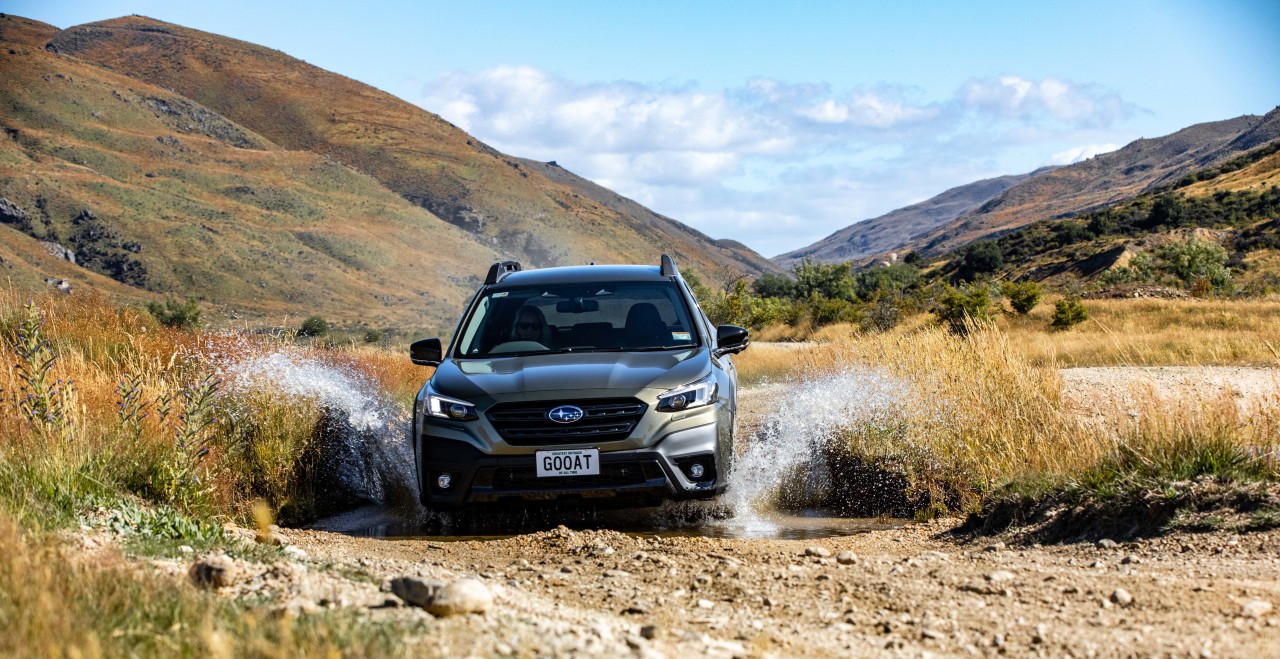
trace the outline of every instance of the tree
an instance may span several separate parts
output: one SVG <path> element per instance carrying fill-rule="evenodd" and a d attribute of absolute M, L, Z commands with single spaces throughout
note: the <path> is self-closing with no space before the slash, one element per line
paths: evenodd
<path fill-rule="evenodd" d="M 1014 311 L 1021 315 L 1026 315 L 1038 305 L 1043 291 L 1037 282 L 1026 281 L 1028 282 L 1004 282 L 1001 287 L 1002 294 L 1008 299 Z"/>
<path fill-rule="evenodd" d="M 981 240 L 970 244 L 962 251 L 961 262 L 958 269 L 957 276 L 961 281 L 972 281 L 981 275 L 995 272 L 1004 266 L 1004 258 L 998 243 L 993 240 Z"/>
<path fill-rule="evenodd" d="M 782 274 L 766 273 L 755 280 L 752 285 L 755 294 L 763 298 L 784 298 L 791 299 L 797 297 L 797 280 Z"/>
<path fill-rule="evenodd" d="M 298 336 L 303 337 L 320 337 L 326 335 L 330 330 L 330 324 L 320 316 L 311 316 L 303 321 L 298 332 Z"/>
<path fill-rule="evenodd" d="M 971 321 L 984 321 L 989 319 L 990 300 L 987 288 L 983 286 L 965 286 L 959 289 L 944 284 L 944 289 L 935 313 L 955 334 L 967 334 Z"/>
<path fill-rule="evenodd" d="M 1061 330 L 1068 329 L 1082 322 L 1088 318 L 1088 312 L 1077 295 L 1058 300 L 1055 304 L 1055 310 L 1051 324 L 1053 328 Z"/>
<path fill-rule="evenodd" d="M 196 300 L 190 298 L 185 302 L 180 302 L 169 297 L 164 303 L 153 302 L 147 303 L 147 309 L 162 326 L 184 329 L 199 327 L 201 311 Z"/>

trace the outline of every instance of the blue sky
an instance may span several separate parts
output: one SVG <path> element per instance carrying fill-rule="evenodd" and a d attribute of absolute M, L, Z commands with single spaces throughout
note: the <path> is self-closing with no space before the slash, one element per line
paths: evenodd
<path fill-rule="evenodd" d="M 803 246 L 846 226 L 981 178 L 1061 164 L 1198 123 L 1269 111 L 1280 104 L 1280 1 L 887 2 L 380 2 L 356 9 L 346 2 L 0 1 L 0 9 L 64 27 L 134 13 L 258 43 L 383 89 L 445 117 L 482 140 L 513 155 L 553 161 L 719 238 L 737 238 L 768 257 Z"/>

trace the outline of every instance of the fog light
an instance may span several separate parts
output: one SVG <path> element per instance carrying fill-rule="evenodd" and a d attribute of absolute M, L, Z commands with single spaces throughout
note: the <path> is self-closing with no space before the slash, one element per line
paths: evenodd
<path fill-rule="evenodd" d="M 457 420 L 461 420 L 468 416 L 470 411 L 468 407 L 459 403 L 455 403 L 450 405 L 447 412 L 450 417 Z"/>
<path fill-rule="evenodd" d="M 451 475 L 447 473 L 443 473 L 438 476 L 436 483 L 439 489 L 446 490 L 450 488 L 451 484 Z"/>
<path fill-rule="evenodd" d="M 704 466 L 699 463 L 692 464 L 689 469 L 689 472 L 692 478 L 697 479 L 702 478 L 705 472 Z"/>
<path fill-rule="evenodd" d="M 674 410 L 681 410 L 688 406 L 688 398 L 684 393 L 671 398 L 668 403 L 669 407 Z"/>

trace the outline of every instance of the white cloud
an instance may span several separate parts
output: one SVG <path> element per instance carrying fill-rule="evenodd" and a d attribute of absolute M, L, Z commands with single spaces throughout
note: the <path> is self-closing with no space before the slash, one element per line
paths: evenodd
<path fill-rule="evenodd" d="M 1054 153 L 1044 164 L 1051 165 L 1067 165 L 1086 160 L 1100 154 L 1117 150 L 1119 145 L 1111 143 L 1105 144 L 1089 144 L 1075 147 Z"/>
<path fill-rule="evenodd" d="M 947 99 L 922 99 L 919 89 L 884 84 L 834 93 L 828 85 L 755 78 L 736 88 L 710 92 L 692 84 L 584 83 L 567 80 L 529 66 L 501 66 L 476 73 L 454 72 L 426 85 L 419 103 L 507 154 L 557 162 L 569 169 L 717 237 L 733 237 L 770 256 L 801 247 L 847 225 L 985 176 L 1024 172 L 1046 161 L 1072 162 L 1116 147 L 1099 138 L 1116 137 L 1105 130 L 1133 111 L 1117 94 L 1093 86 L 1051 78 L 1032 80 L 1016 76 L 969 80 Z M 1016 151 L 1019 169 L 1007 169 Z"/>
<path fill-rule="evenodd" d="M 963 85 L 958 95 L 959 100 L 965 108 L 1006 118 L 1015 118 L 1029 121 L 1044 118 L 1079 126 L 1106 125 L 1133 112 L 1133 107 L 1125 102 L 1116 94 L 1091 85 L 1082 85 L 1050 77 L 1035 81 L 1015 76 L 1003 76 L 995 79 L 974 79 Z"/>

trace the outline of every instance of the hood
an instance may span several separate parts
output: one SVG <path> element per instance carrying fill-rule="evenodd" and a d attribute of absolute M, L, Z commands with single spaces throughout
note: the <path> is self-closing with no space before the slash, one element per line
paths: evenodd
<path fill-rule="evenodd" d="M 708 372 L 708 356 L 705 348 L 692 348 L 677 352 L 648 352 L 638 353 L 616 352 L 578 353 L 484 359 L 450 359 L 441 364 L 432 378 L 432 385 L 440 394 L 462 398 L 546 391 L 580 390 L 616 390 L 617 393 L 601 391 L 600 397 L 632 395 L 644 388 L 669 389 L 693 382 Z"/>

